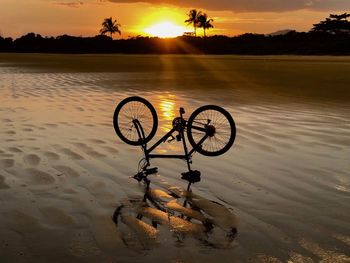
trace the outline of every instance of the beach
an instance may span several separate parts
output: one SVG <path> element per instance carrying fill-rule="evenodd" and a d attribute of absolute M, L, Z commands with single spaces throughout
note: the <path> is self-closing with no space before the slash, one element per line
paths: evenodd
<path fill-rule="evenodd" d="M 160 259 L 169 262 L 350 262 L 350 57 L 254 56 L 148 55 L 63 55 L 41 54 L 0 54 L 0 262 L 153 262 Z M 116 226 L 112 219 L 114 211 L 121 203 L 143 195 L 144 189 L 132 176 L 137 172 L 137 165 L 142 156 L 141 148 L 124 144 L 116 135 L 113 128 L 113 111 L 121 100 L 132 95 L 142 96 L 153 103 L 160 122 L 155 140 L 168 130 L 180 107 L 184 107 L 186 119 L 198 107 L 209 104 L 222 106 L 233 115 L 237 128 L 236 140 L 231 150 L 220 157 L 208 157 L 194 154 L 193 167 L 202 173 L 201 182 L 192 185 L 193 192 L 204 198 L 221 204 L 239 219 L 238 235 L 227 247 L 216 246 L 209 235 L 207 242 L 187 234 L 179 241 L 171 231 L 162 230 L 155 245 L 142 246 L 141 234 L 124 224 Z M 151 178 L 154 188 L 187 187 L 180 174 L 186 170 L 186 163 L 180 160 L 156 160 L 152 163 L 159 168 L 159 173 Z M 175 142 L 163 144 L 157 153 L 179 153 L 182 146 Z M 215 238 L 222 239 L 219 232 Z"/>

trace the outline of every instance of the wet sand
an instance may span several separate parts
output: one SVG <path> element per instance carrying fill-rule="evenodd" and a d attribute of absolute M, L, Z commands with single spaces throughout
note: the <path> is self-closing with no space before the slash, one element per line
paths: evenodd
<path fill-rule="evenodd" d="M 0 54 L 0 239 L 0 262 L 149 262 L 161 259 L 165 262 L 349 262 L 350 258 L 350 57 L 307 57 L 167 56 L 110 56 L 26 55 Z M 168 129 L 180 106 L 185 107 L 187 118 L 195 108 L 205 104 L 217 104 L 226 108 L 234 117 L 237 127 L 237 137 L 233 148 L 225 155 L 214 158 L 194 155 L 194 168 L 202 171 L 202 181 L 193 187 L 193 193 L 207 201 L 198 204 L 207 209 L 206 215 L 216 224 L 212 233 L 204 234 L 198 219 L 180 239 L 175 217 L 175 226 L 164 224 L 164 215 L 147 210 L 141 212 L 163 222 L 163 227 L 156 229 L 136 221 L 134 212 L 124 213 L 116 227 L 112 219 L 115 208 L 143 196 L 144 190 L 131 176 L 136 173 L 142 150 L 122 143 L 115 135 L 112 124 L 113 109 L 121 99 L 134 94 L 147 98 L 156 108 L 160 121 L 157 136 L 162 135 Z M 179 176 L 187 168 L 182 161 L 157 160 L 153 164 L 159 167 L 159 174 L 152 179 L 153 188 L 167 192 L 174 187 L 186 188 L 186 184 Z M 225 235 L 220 227 L 230 223 L 221 220 L 230 218 L 228 212 L 239 220 L 238 235 L 228 246 L 220 246 Z M 179 152 L 179 145 L 167 143 L 158 152 Z M 178 206 L 167 199 L 164 205 L 173 209 Z M 212 204 L 220 204 L 222 208 L 212 208 Z"/>

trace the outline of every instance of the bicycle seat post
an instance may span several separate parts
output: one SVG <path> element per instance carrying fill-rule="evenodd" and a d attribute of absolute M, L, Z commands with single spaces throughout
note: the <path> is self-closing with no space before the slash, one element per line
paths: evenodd
<path fill-rule="evenodd" d="M 185 114 L 185 111 L 183 107 L 179 107 L 181 108 L 179 109 L 181 120 L 183 118 L 183 114 Z"/>

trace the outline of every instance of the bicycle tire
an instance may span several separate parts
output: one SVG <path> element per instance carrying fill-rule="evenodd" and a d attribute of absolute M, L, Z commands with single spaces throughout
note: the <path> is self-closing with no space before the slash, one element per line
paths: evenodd
<path fill-rule="evenodd" d="M 236 134 L 236 126 L 231 114 L 221 107 L 214 105 L 206 105 L 199 108 L 193 112 L 188 120 L 187 125 L 187 133 L 188 139 L 192 147 L 196 148 L 200 139 L 209 134 L 209 127 L 211 131 L 210 136 L 195 150 L 199 153 L 206 156 L 218 156 L 228 151 L 232 146 L 235 140 Z M 197 125 L 203 125 L 201 130 L 196 129 Z M 207 130 L 203 132 L 203 128 Z"/>
<path fill-rule="evenodd" d="M 150 102 L 145 99 L 141 97 L 136 96 L 132 96 L 125 99 L 120 102 L 117 106 L 114 113 L 113 118 L 113 125 L 116 133 L 122 141 L 130 145 L 137 146 L 147 143 L 153 138 L 156 133 L 158 125 L 158 119 L 156 111 Z M 132 122 L 136 119 L 139 121 L 145 134 L 145 139 L 141 140 L 138 135 L 134 122 Z"/>

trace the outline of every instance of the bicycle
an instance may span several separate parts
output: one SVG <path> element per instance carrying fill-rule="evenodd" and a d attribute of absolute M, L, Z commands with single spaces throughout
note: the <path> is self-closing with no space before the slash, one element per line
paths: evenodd
<path fill-rule="evenodd" d="M 179 116 L 172 121 L 172 129 L 156 142 L 148 149 L 147 144 L 153 138 L 156 133 L 158 125 L 158 117 L 156 111 L 150 102 L 143 98 L 136 96 L 132 96 L 121 101 L 116 107 L 113 118 L 113 123 L 115 131 L 122 141 L 130 145 L 142 147 L 145 157 L 140 160 L 138 172 L 134 177 L 138 181 L 143 181 L 149 184 L 147 176 L 159 172 L 157 167 L 150 168 L 150 159 L 155 158 L 160 158 L 181 159 L 186 160 L 188 171 L 181 174 L 183 179 L 189 181 L 188 190 L 192 183 L 200 182 L 201 172 L 191 169 L 192 155 L 197 152 L 203 155 L 212 157 L 221 155 L 228 151 L 234 143 L 236 135 L 236 126 L 231 114 L 221 107 L 214 105 L 205 105 L 195 110 L 190 116 L 188 120 L 184 119 L 185 110 L 181 107 L 179 110 Z M 184 154 L 179 155 L 171 154 L 156 154 L 152 153 L 161 143 L 174 141 L 174 140 L 183 142 Z M 189 142 L 193 149 L 188 149 L 185 134 L 185 130 Z"/>
<path fill-rule="evenodd" d="M 170 224 L 175 231 L 182 233 L 183 227 L 198 230 L 195 235 L 202 233 L 207 234 L 216 225 L 226 229 L 227 241 L 231 242 L 237 233 L 235 217 L 223 206 L 215 202 L 205 199 L 194 194 L 190 190 L 191 183 L 200 182 L 200 172 L 191 169 L 192 155 L 196 152 L 211 157 L 223 154 L 229 150 L 235 141 L 236 133 L 235 123 L 231 115 L 223 108 L 213 105 L 202 106 L 194 111 L 187 121 L 183 116 L 185 112 L 184 108 L 179 108 L 179 116 L 172 121 L 172 128 L 149 148 L 147 144 L 152 140 L 156 133 L 158 125 L 158 119 L 156 111 L 150 102 L 143 98 L 136 96 L 123 99 L 116 107 L 113 118 L 114 130 L 121 140 L 130 145 L 141 146 L 145 156 L 139 161 L 138 173 L 133 176 L 137 181 L 142 182 L 146 185 L 143 197 L 139 200 L 130 201 L 117 207 L 113 215 L 113 220 L 117 226 L 119 217 L 125 225 L 136 224 L 130 228 L 140 228 L 146 232 L 150 231 L 156 233 L 158 224 Z M 150 159 L 159 158 L 181 159 L 186 161 L 188 170 L 182 174 L 182 178 L 188 181 L 186 194 L 171 191 L 167 193 L 159 190 L 162 197 L 168 197 L 166 201 L 154 196 L 155 191 L 150 188 L 149 175 L 157 173 L 158 167 L 150 168 Z M 184 154 L 156 154 L 152 153 L 161 143 L 174 141 L 175 140 L 183 143 Z M 211 221 L 205 214 L 210 215 L 212 209 L 221 210 L 220 215 L 224 214 L 228 222 Z M 141 221 L 144 216 L 151 221 L 151 225 Z M 192 148 L 187 147 L 185 132 Z M 180 198 L 184 199 L 183 206 L 177 203 Z M 204 201 L 206 207 L 200 207 Z M 197 223 L 191 223 L 193 218 Z M 135 213 L 133 217 L 129 214 Z"/>

